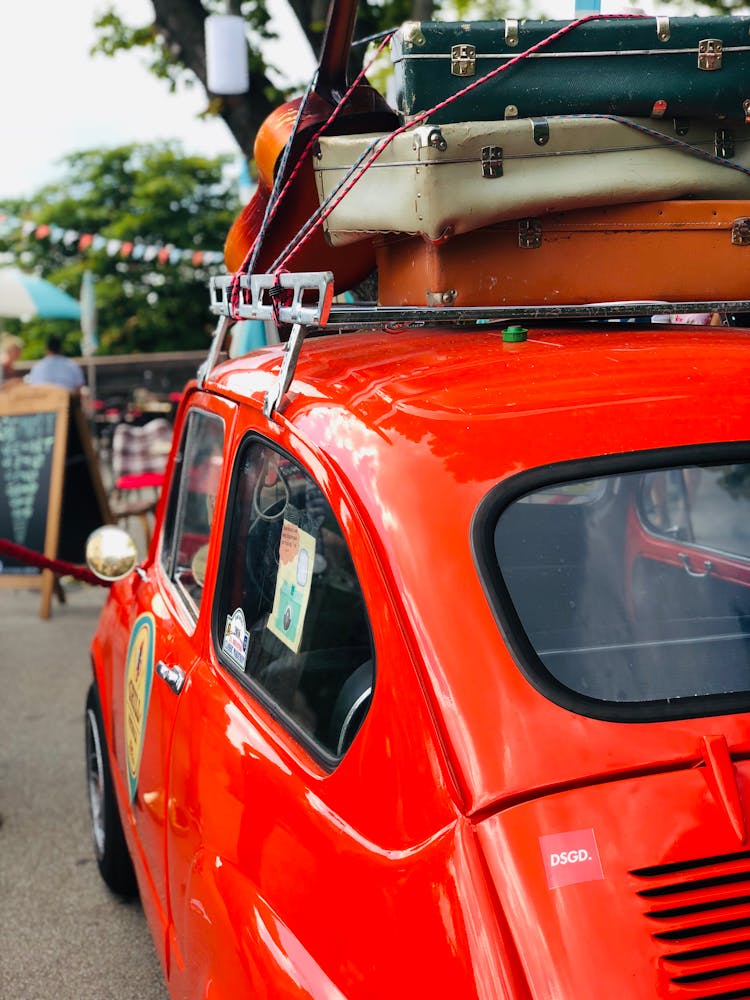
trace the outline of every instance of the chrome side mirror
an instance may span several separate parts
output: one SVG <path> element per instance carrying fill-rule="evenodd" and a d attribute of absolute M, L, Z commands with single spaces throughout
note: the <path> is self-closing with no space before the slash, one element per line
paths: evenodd
<path fill-rule="evenodd" d="M 129 534 L 120 528 L 110 525 L 104 525 L 93 532 L 87 540 L 85 552 L 86 563 L 91 571 L 100 579 L 111 582 L 124 578 L 135 568 L 138 558 L 136 544 Z"/>

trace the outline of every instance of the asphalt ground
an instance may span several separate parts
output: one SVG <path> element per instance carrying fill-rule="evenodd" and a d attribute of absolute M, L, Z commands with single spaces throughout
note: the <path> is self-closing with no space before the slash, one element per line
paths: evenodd
<path fill-rule="evenodd" d="M 66 603 L 53 600 L 52 617 L 39 619 L 40 592 L 0 588 L 0 1000 L 165 1000 L 168 994 L 139 901 L 123 902 L 111 894 L 99 877 L 92 847 L 84 766 L 84 703 L 91 676 L 88 647 L 107 590 L 74 582 L 65 586 Z"/>

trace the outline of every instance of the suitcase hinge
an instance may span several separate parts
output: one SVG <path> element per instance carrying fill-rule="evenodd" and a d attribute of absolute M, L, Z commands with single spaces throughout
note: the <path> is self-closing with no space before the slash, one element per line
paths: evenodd
<path fill-rule="evenodd" d="M 519 221 L 518 232 L 518 244 L 520 249 L 536 249 L 541 247 L 542 243 L 542 227 L 541 220 L 537 218 L 528 218 Z"/>
<path fill-rule="evenodd" d="M 549 140 L 550 131 L 548 121 L 544 118 L 531 118 L 530 120 L 532 127 L 532 134 L 534 143 L 539 146 L 543 146 L 547 144 Z"/>
<path fill-rule="evenodd" d="M 731 130 L 725 129 L 717 129 L 714 136 L 715 156 L 727 159 L 733 157 L 735 153 L 735 147 L 734 134 Z"/>
<path fill-rule="evenodd" d="M 483 146 L 481 152 L 482 176 L 489 179 L 499 177 L 503 175 L 503 151 L 502 147 L 494 146 Z"/>
<path fill-rule="evenodd" d="M 665 42 L 669 40 L 671 36 L 670 18 L 667 16 L 656 16 L 656 24 L 657 36 L 660 41 Z"/>
<path fill-rule="evenodd" d="M 441 152 L 447 151 L 447 142 L 440 128 L 432 125 L 424 125 L 413 128 L 412 137 L 412 149 L 417 150 L 424 148 L 434 148 Z"/>
<path fill-rule="evenodd" d="M 741 246 L 750 246 L 750 217 L 741 217 L 733 221 L 731 233 L 731 244 Z"/>
<path fill-rule="evenodd" d="M 505 42 L 510 47 L 514 47 L 518 45 L 519 39 L 519 23 L 517 19 L 505 19 Z"/>
<path fill-rule="evenodd" d="M 455 301 L 458 294 L 457 289 L 447 289 L 443 291 L 434 291 L 426 290 L 426 298 L 428 306 L 434 307 L 447 306 L 451 306 Z"/>
<path fill-rule="evenodd" d="M 713 71 L 720 70 L 722 66 L 723 42 L 719 39 L 704 39 L 699 42 L 698 55 L 698 69 L 706 71 Z"/>
<path fill-rule="evenodd" d="M 407 21 L 402 24 L 400 31 L 404 46 L 421 46 L 425 44 L 426 40 L 422 30 L 421 22 L 417 21 Z"/>
<path fill-rule="evenodd" d="M 458 44 L 451 47 L 451 74 L 455 76 L 464 77 L 473 76 L 476 71 L 476 46 L 469 44 Z"/>

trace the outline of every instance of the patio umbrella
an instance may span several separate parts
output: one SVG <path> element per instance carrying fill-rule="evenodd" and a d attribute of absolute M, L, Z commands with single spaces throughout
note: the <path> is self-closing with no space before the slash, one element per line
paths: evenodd
<path fill-rule="evenodd" d="M 80 319 L 81 311 L 79 304 L 76 300 L 51 283 L 39 277 L 23 272 L 16 268 L 0 268 L 0 317 L 26 319 L 38 318 Z"/>

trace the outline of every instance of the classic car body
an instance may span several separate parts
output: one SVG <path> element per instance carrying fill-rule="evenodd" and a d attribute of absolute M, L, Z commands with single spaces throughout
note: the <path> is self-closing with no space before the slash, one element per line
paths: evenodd
<path fill-rule="evenodd" d="M 750 508 L 748 334 L 741 330 L 588 323 L 530 329 L 524 342 L 507 343 L 501 327 L 376 330 L 319 338 L 305 344 L 288 395 L 271 416 L 263 415 L 263 397 L 276 380 L 283 349 L 270 347 L 219 365 L 185 392 L 151 550 L 141 566 L 113 586 L 91 646 L 95 688 L 89 700 L 89 760 L 99 814 L 97 852 L 104 876 L 116 888 L 127 888 L 127 850 L 172 997 L 272 997 L 651 998 L 739 997 L 750 994 L 748 798 L 750 791 L 750 542 L 743 528 Z M 109 781 L 111 802 L 96 796 Z"/>

